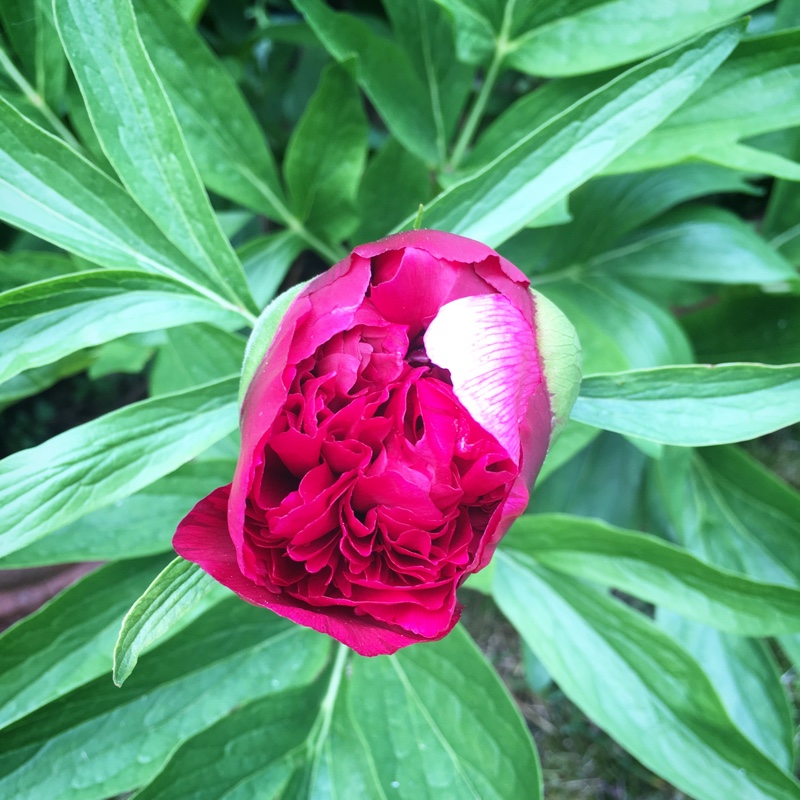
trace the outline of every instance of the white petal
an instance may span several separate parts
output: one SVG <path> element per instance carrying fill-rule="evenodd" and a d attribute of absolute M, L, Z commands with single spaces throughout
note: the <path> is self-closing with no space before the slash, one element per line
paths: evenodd
<path fill-rule="evenodd" d="M 476 422 L 494 437 L 518 465 L 520 460 L 520 425 L 525 414 L 529 398 L 541 381 L 534 334 L 530 324 L 516 307 L 502 294 L 490 294 L 460 298 L 442 306 L 424 336 L 425 349 L 432 362 L 450 372 L 455 394 Z"/>

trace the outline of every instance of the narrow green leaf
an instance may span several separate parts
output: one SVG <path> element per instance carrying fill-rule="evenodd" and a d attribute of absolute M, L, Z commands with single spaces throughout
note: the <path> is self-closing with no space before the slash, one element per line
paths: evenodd
<path fill-rule="evenodd" d="M 126 610 L 146 586 L 151 576 L 166 560 L 162 557 L 152 557 L 122 564 L 112 564 L 92 573 L 60 594 L 37 612 L 4 633 L 0 640 L 0 727 L 4 727 L 74 689 L 109 671 L 114 640 Z"/>
<path fill-rule="evenodd" d="M 220 486 L 230 482 L 235 468 L 235 459 L 205 459 L 190 462 L 132 495 L 95 511 L 0 559 L 0 568 L 39 566 L 69 562 L 106 561 L 135 558 L 171 550 L 171 541 L 178 524 L 199 499 Z"/>
<path fill-rule="evenodd" d="M 541 485 L 545 480 L 591 443 L 600 433 L 599 429 L 570 420 L 555 441 L 549 448 L 545 461 L 537 477 L 537 485 Z"/>
<path fill-rule="evenodd" d="M 135 269 L 171 276 L 229 308 L 235 307 L 208 288 L 208 276 L 171 244 L 120 185 L 61 141 L 30 122 L 0 97 L 0 218 L 101 266 L 122 269 Z"/>
<path fill-rule="evenodd" d="M 796 181 L 777 181 L 773 188 L 763 222 L 763 232 L 772 245 L 777 248 L 795 264 L 800 263 L 800 207 L 800 187 Z M 800 134 L 794 131 L 791 154 L 796 161 L 800 161 Z"/>
<path fill-rule="evenodd" d="M 507 691 L 462 628 L 457 628 L 441 642 L 411 647 L 392 657 L 363 659 L 342 649 L 330 674 L 314 690 L 271 697 L 242 709 L 186 743 L 163 772 L 139 796 L 140 800 L 160 800 L 181 795 L 210 800 L 239 791 L 262 798 L 295 797 L 395 797 L 411 800 L 431 798 L 541 798 L 541 775 L 532 741 Z"/>
<path fill-rule="evenodd" d="M 658 610 L 657 619 L 658 625 L 679 642 L 697 661 L 712 681 L 728 713 L 743 733 L 766 755 L 787 771 L 791 771 L 793 759 L 793 742 L 795 730 L 790 703 L 781 682 L 779 667 L 765 642 L 722 633 L 702 624 L 685 619 L 675 614 Z"/>
<path fill-rule="evenodd" d="M 243 264 L 253 296 L 259 309 L 265 307 L 277 294 L 293 263 L 304 247 L 303 242 L 293 231 L 288 230 L 253 239 L 238 249 L 238 254 Z"/>
<path fill-rule="evenodd" d="M 188 293 L 184 287 L 169 278 L 121 270 L 95 270 L 54 278 L 0 294 L 0 383 L 23 371 L 53 362 L 79 350 L 98 345 L 129 334 L 166 328 L 202 321 L 233 328 L 241 326 L 241 316 L 199 295 Z"/>
<path fill-rule="evenodd" d="M 60 253 L 32 251 L 19 251 L 11 253 L 0 253 L 0 292 L 5 292 L 25 285 L 66 275 L 92 268 L 89 264 Z"/>
<path fill-rule="evenodd" d="M 203 270 L 209 284 L 233 301 L 252 305 L 241 265 L 221 229 L 203 187 L 175 115 L 140 37 L 130 0 L 112 0 L 99 4 L 94 0 L 54 0 L 56 20 L 64 47 L 83 94 L 94 128 L 111 163 L 130 193 L 173 243 Z"/>
<path fill-rule="evenodd" d="M 741 441 L 754 438 L 800 421 L 800 364 L 781 367 L 745 363 L 704 366 L 666 367 L 592 376 L 584 380 L 572 414 L 577 421 L 656 442 L 681 446 L 700 446 Z"/>
<path fill-rule="evenodd" d="M 589 261 L 588 269 L 640 278 L 673 279 L 688 281 L 739 284 L 772 283 L 798 280 L 795 268 L 735 214 L 713 206 L 692 206 L 674 210 L 622 240 L 612 249 Z"/>
<path fill-rule="evenodd" d="M 498 603 L 565 694 L 642 763 L 697 800 L 719 800 L 720 796 L 751 798 L 755 800 L 794 800 L 800 791 L 800 785 L 750 743 L 729 718 L 711 682 L 689 654 L 641 614 L 587 585 L 524 561 L 503 550 L 494 557 L 499 562 L 493 591 Z"/>
<path fill-rule="evenodd" d="M 130 608 L 123 620 L 113 652 L 113 681 L 120 688 L 133 671 L 142 653 L 172 628 L 188 613 L 194 610 L 216 587 L 219 591 L 215 592 L 220 601 L 227 595 L 213 579 L 194 564 L 177 557 L 165 567 Z"/>
<path fill-rule="evenodd" d="M 59 381 L 83 371 L 90 367 L 96 358 L 91 351 L 80 351 L 51 364 L 21 373 L 8 381 L 0 385 L 0 410 L 5 408 L 25 398 L 41 392 L 49 388 Z"/>
<path fill-rule="evenodd" d="M 328 638 L 235 599 L 218 604 L 165 643 L 141 658 L 140 666 L 120 690 L 105 676 L 69 694 L 5 730 L 0 743 L 0 794 L 20 800 L 100 800 L 129 792 L 151 781 L 161 771 L 180 744 L 253 700 L 312 683 L 325 666 L 330 647 Z"/>
<path fill-rule="evenodd" d="M 722 158 L 729 166 L 736 150 L 729 150 L 730 156 L 723 156 L 724 151 L 742 139 L 800 124 L 800 109 L 795 101 L 800 87 L 800 63 L 797 58 L 797 50 L 800 45 L 800 29 L 746 39 L 739 44 L 733 54 L 713 77 L 664 123 L 611 164 L 609 172 L 629 172 L 671 164 L 697 157 Z M 738 159 L 743 169 L 752 172 L 770 171 L 767 164 L 760 168 L 751 157 Z M 758 155 L 759 151 L 753 150 L 749 156 Z M 776 155 L 772 163 L 780 161 Z"/>
<path fill-rule="evenodd" d="M 610 526 L 599 521 L 577 516 L 536 514 L 523 516 L 514 525 L 511 532 L 503 541 L 505 548 L 565 574 L 620 590 L 723 631 L 746 636 L 769 636 L 800 632 L 800 590 L 747 579 L 740 574 L 711 567 L 687 551 L 655 537 Z"/>
<path fill-rule="evenodd" d="M 257 210 L 274 220 L 288 222 L 286 203 L 274 161 L 263 133 L 239 88 L 227 69 L 212 52 L 199 34 L 162 0 L 133 0 L 137 24 L 147 52 L 174 110 L 192 157 L 205 184 L 209 189 L 242 205 Z"/>
<path fill-rule="evenodd" d="M 437 145 L 437 128 L 428 90 L 404 51 L 391 39 L 376 34 L 369 25 L 349 14 L 335 12 L 320 0 L 295 0 L 295 5 L 302 13 L 323 45 L 338 62 L 357 56 L 356 77 L 360 85 L 377 109 L 391 132 L 406 148 L 428 164 L 442 163 L 445 154 Z"/>
<path fill-rule="evenodd" d="M 732 50 L 741 34 L 740 24 L 710 34 L 631 69 L 558 116 L 551 122 L 524 135 L 502 155 L 438 196 L 426 209 L 426 225 L 470 236 L 494 246 L 506 240 L 538 213 L 552 205 L 609 163 L 666 118 L 702 84 Z"/>
<path fill-rule="evenodd" d="M 4 529 L 0 537 L 0 555 L 8 554 L 96 509 L 112 504 L 162 477 L 197 455 L 236 427 L 235 395 L 237 379 L 230 378 L 185 392 L 136 403 L 65 432 L 36 447 L 16 453 L 0 461 L 0 501 L 4 509 Z"/>
<path fill-rule="evenodd" d="M 340 241 L 351 234 L 358 222 L 356 210 L 356 195 L 366 161 L 368 125 L 358 88 L 345 67 L 334 63 L 324 71 L 317 89 L 290 138 L 283 167 L 293 212 L 310 230 L 331 241 Z"/>

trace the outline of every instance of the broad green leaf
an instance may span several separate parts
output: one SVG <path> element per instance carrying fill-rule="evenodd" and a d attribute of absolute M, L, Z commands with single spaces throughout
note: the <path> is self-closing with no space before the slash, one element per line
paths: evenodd
<path fill-rule="evenodd" d="M 0 568 L 26 567 L 73 562 L 127 559 L 168 551 L 178 524 L 199 499 L 220 486 L 230 482 L 235 468 L 235 460 L 217 459 L 190 462 L 132 495 L 95 511 L 0 559 Z"/>
<path fill-rule="evenodd" d="M 54 0 L 56 20 L 65 50 L 81 89 L 95 130 L 111 163 L 130 193 L 173 243 L 204 271 L 208 283 L 229 299 L 250 306 L 252 302 L 241 265 L 221 229 L 206 194 L 173 110 L 140 37 L 130 0 L 112 0 L 99 4 L 93 0 Z"/>
<path fill-rule="evenodd" d="M 580 422 L 648 440 L 679 446 L 699 446 L 730 443 L 754 438 L 800 421 L 800 364 L 781 367 L 744 363 L 734 364 L 665 367 L 591 376 L 585 379 L 571 416 Z"/>
<path fill-rule="evenodd" d="M 752 173 L 772 176 L 791 181 L 800 181 L 800 164 L 793 161 L 779 154 L 762 150 L 755 147 L 737 143 L 710 145 L 698 149 L 694 156 L 722 166 Z"/>
<path fill-rule="evenodd" d="M 113 645 L 121 622 L 129 606 L 144 589 L 154 573 L 166 560 L 162 557 L 152 557 L 122 564 L 112 564 L 92 573 L 63 592 L 38 611 L 4 633 L 0 640 L 0 727 L 4 727 L 72 690 L 108 672 L 111 667 Z"/>
<path fill-rule="evenodd" d="M 388 234 L 407 217 L 428 201 L 432 191 L 430 176 L 427 168 L 421 160 L 401 146 L 395 139 L 389 139 L 368 164 L 358 191 L 359 225 L 351 238 L 357 243 L 374 241 Z"/>
<path fill-rule="evenodd" d="M 135 269 L 167 275 L 210 297 L 224 306 L 236 310 L 236 306 L 208 287 L 208 275 L 188 260 L 161 232 L 120 185 L 68 146 L 24 118 L 0 97 L 0 218 L 101 266 L 122 269 Z"/>
<path fill-rule="evenodd" d="M 766 636 L 800 632 L 800 590 L 780 585 L 755 581 L 734 572 L 712 567 L 684 549 L 670 544 L 656 537 L 611 526 L 597 520 L 571 515 L 536 514 L 521 516 L 503 542 L 505 548 L 565 574 L 620 590 L 726 632 L 747 636 Z"/>
<path fill-rule="evenodd" d="M 711 164 L 693 163 L 640 173 L 597 178 L 580 187 L 570 197 L 570 212 L 573 218 L 568 224 L 544 230 L 523 230 L 502 246 L 502 253 L 529 275 L 558 270 L 579 272 L 591 259 L 601 257 L 623 237 L 682 202 L 705 195 L 732 192 L 753 194 L 758 192 L 739 173 Z M 603 208 L 602 225 L 597 213 L 597 208 Z"/>
<path fill-rule="evenodd" d="M 686 337 L 673 317 L 647 298 L 612 278 L 588 276 L 575 280 L 548 281 L 548 275 L 532 282 L 536 289 L 553 301 L 566 315 L 577 330 L 582 349 L 584 374 L 688 362 L 692 360 L 691 351 Z"/>
<path fill-rule="evenodd" d="M 774 657 L 764 642 L 723 633 L 701 624 L 658 609 L 657 623 L 691 653 L 712 681 L 729 715 L 747 737 L 780 766 L 788 771 L 792 769 L 794 729 L 791 707 L 781 682 L 779 669 Z"/>
<path fill-rule="evenodd" d="M 737 447 L 704 448 L 697 454 L 669 450 L 664 461 L 653 467 L 655 485 L 659 491 L 660 503 L 666 508 L 666 532 L 701 558 L 720 567 L 737 571 L 758 580 L 800 587 L 800 546 L 796 533 L 800 524 L 800 493 L 783 483 L 772 473 Z"/>
<path fill-rule="evenodd" d="M 309 229 L 329 241 L 341 241 L 351 233 L 357 224 L 356 195 L 366 160 L 368 127 L 358 87 L 344 66 L 333 64 L 324 71 L 318 87 L 290 138 L 283 167 L 293 212 Z"/>
<path fill-rule="evenodd" d="M 773 130 L 779 130 L 800 124 L 800 108 L 796 102 L 800 86 L 800 62 L 797 58 L 797 51 L 800 46 L 800 29 L 748 39 L 739 44 L 733 54 L 713 77 L 667 120 L 613 163 L 607 172 L 628 172 L 668 165 L 695 158 L 721 158 L 723 151 L 742 139 Z M 753 172 L 770 172 L 769 163 L 759 166 L 750 157 L 741 159 L 743 168 Z M 731 150 L 725 162 L 729 164 L 737 151 Z M 750 154 L 758 156 L 758 150 Z"/>
<path fill-rule="evenodd" d="M 456 59 L 454 32 L 447 15 L 434 0 L 386 0 L 385 6 L 395 34 L 427 88 L 436 128 L 438 151 L 443 152 L 461 114 L 474 80 L 475 70 Z"/>
<path fill-rule="evenodd" d="M 181 743 L 253 700 L 313 682 L 324 667 L 329 649 L 329 639 L 235 598 L 219 604 L 160 647 L 143 656 L 139 667 L 120 690 L 105 676 L 69 694 L 5 730 L 0 745 L 0 794 L 20 800 L 100 800 L 133 790 L 155 778 Z"/>
<path fill-rule="evenodd" d="M 150 374 L 150 395 L 156 396 L 192 388 L 238 372 L 244 356 L 245 342 L 244 337 L 205 325 L 190 325 L 166 331 L 166 342 L 160 347 Z"/>
<path fill-rule="evenodd" d="M 531 739 L 510 696 L 463 629 L 457 628 L 441 642 L 410 647 L 391 657 L 360 658 L 341 648 L 333 671 L 316 691 L 281 695 L 252 704 L 187 742 L 157 779 L 139 795 L 140 800 L 152 800 L 183 796 L 204 800 L 241 793 L 245 796 L 315 798 L 397 797 L 412 800 L 431 798 L 541 798 L 541 776 Z"/>
<path fill-rule="evenodd" d="M 0 502 L 4 510 L 4 529 L 0 537 L 0 555 L 6 555 L 87 514 L 130 495 L 174 470 L 236 428 L 235 396 L 237 379 L 230 378 L 191 390 L 133 404 L 55 436 L 37 447 L 18 452 L 0 461 Z"/>
<path fill-rule="evenodd" d="M 76 351 L 104 343 L 128 334 L 160 329 L 203 321 L 231 328 L 241 326 L 241 316 L 199 295 L 188 293 L 184 287 L 169 278 L 121 270 L 93 270 L 46 280 L 0 294 L 0 383 L 23 371 L 56 361 Z"/>
<path fill-rule="evenodd" d="M 277 233 L 270 234 L 250 240 L 237 251 L 243 264 L 253 296 L 258 307 L 262 308 L 274 299 L 296 258 L 303 249 L 303 242 L 293 231 L 288 230 Z"/>
<path fill-rule="evenodd" d="M 581 425 L 586 437 L 594 430 L 595 436 L 569 460 L 533 491 L 528 511 L 536 515 L 557 512 L 601 519 L 621 527 L 634 528 L 642 526 L 641 496 L 646 458 L 642 452 L 620 436 Z"/>
<path fill-rule="evenodd" d="M 426 225 L 470 236 L 495 246 L 509 238 L 537 214 L 555 203 L 600 170 L 666 118 L 708 78 L 731 51 L 740 35 L 741 26 L 737 24 L 707 35 L 625 72 L 548 123 L 521 136 L 517 142 L 494 160 L 439 195 L 426 209 Z"/>
<path fill-rule="evenodd" d="M 452 12 L 456 26 L 459 55 L 469 62 L 481 62 L 497 47 L 507 66 L 532 74 L 550 77 L 590 73 L 646 57 L 729 20 L 759 5 L 758 0 L 718 0 L 712 3 L 698 4 L 690 0 L 666 0 L 662 2 L 642 4 L 636 0 L 586 0 L 576 3 L 517 3 L 513 0 L 436 0 Z"/>
<path fill-rule="evenodd" d="M 119 688 L 131 674 L 141 654 L 154 642 L 159 640 L 187 614 L 197 608 L 214 589 L 220 600 L 229 594 L 198 566 L 179 557 L 170 562 L 153 581 L 131 607 L 123 619 L 113 654 L 113 681 Z"/>
<path fill-rule="evenodd" d="M 393 41 L 374 32 L 369 25 L 349 14 L 335 12 L 320 0 L 294 0 L 294 5 L 304 16 L 325 48 L 339 63 L 356 55 L 355 75 L 360 85 L 378 111 L 392 134 L 407 149 L 428 164 L 442 163 L 445 156 L 438 133 L 428 88 L 414 68 L 407 54 Z"/>
<path fill-rule="evenodd" d="M 288 221 L 286 205 L 272 154 L 256 119 L 229 72 L 196 32 L 164 0 L 134 0 L 136 20 L 144 45 L 173 108 L 192 157 L 206 186 L 216 193 L 279 221 Z"/>
<path fill-rule="evenodd" d="M 775 23 L 777 28 L 789 28 L 800 27 L 800 3 L 796 0 L 779 0 L 776 11 L 776 18 Z"/>
<path fill-rule="evenodd" d="M 687 331 L 700 360 L 709 363 L 721 363 L 737 361 L 748 361 L 775 364 L 800 363 L 800 295 L 775 295 L 752 291 L 745 293 L 722 297 L 714 304 L 681 317 L 680 322 Z"/>
<path fill-rule="evenodd" d="M 91 351 L 95 357 L 87 372 L 92 380 L 116 373 L 138 374 L 142 372 L 154 354 L 159 341 L 164 335 L 162 331 L 156 331 L 142 334 L 131 334 L 122 338 L 106 343 Z"/>
<path fill-rule="evenodd" d="M 675 279 L 687 281 L 741 284 L 771 283 L 798 280 L 797 271 L 780 254 L 734 214 L 723 209 L 711 206 L 693 206 L 674 210 L 622 240 L 613 248 L 588 262 L 587 269 L 604 273 L 619 274 L 638 278 Z"/>
<path fill-rule="evenodd" d="M 564 575 L 555 574 L 512 552 L 500 551 L 494 558 L 499 561 L 493 591 L 498 603 L 565 694 L 643 764 L 698 800 L 717 800 L 721 797 L 746 797 L 750 800 L 788 800 L 798 797 L 800 785 L 758 750 L 733 724 L 710 681 L 690 655 L 642 615 L 609 596 Z"/>
<path fill-rule="evenodd" d="M 59 253 L 51 252 L 27 251 L 18 251 L 11 253 L 0 253 L 0 292 L 6 292 L 17 287 L 66 275 L 91 268 L 90 264 Z"/>

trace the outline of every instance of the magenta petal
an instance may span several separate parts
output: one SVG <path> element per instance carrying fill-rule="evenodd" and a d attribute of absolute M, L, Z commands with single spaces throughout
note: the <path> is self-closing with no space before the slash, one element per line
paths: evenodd
<path fill-rule="evenodd" d="M 434 363 L 450 372 L 455 395 L 477 423 L 493 436 L 518 466 L 521 460 L 519 427 L 525 416 L 529 398 L 541 381 L 533 329 L 518 309 L 504 296 L 496 294 L 461 298 L 443 306 L 424 335 L 425 351 Z"/>
<path fill-rule="evenodd" d="M 359 617 L 349 609 L 327 608 L 322 611 L 313 610 L 291 597 L 274 593 L 243 576 L 238 566 L 237 555 L 227 529 L 227 509 L 231 486 L 227 485 L 217 489 L 198 503 L 179 525 L 173 540 L 173 547 L 180 556 L 198 565 L 213 578 L 233 591 L 240 597 L 251 604 L 264 607 L 297 623 L 331 636 L 364 656 L 389 655 L 408 645 L 429 640 L 397 627 L 379 626 L 369 617 Z M 433 638 L 442 638 L 456 623 L 455 617 L 451 624 Z"/>

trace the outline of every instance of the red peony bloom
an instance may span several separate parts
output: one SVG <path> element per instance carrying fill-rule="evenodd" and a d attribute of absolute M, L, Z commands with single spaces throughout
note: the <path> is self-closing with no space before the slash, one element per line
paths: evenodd
<path fill-rule="evenodd" d="M 306 285 L 289 305 L 248 386 L 241 409 L 242 446 L 233 482 L 201 500 L 181 523 L 174 538 L 174 549 L 246 600 L 332 636 L 363 655 L 387 654 L 412 643 L 442 638 L 460 617 L 455 591 L 468 575 L 485 567 L 504 533 L 526 507 L 529 489 L 547 452 L 556 418 L 543 358 L 544 322 L 564 327 L 563 317 L 530 293 L 526 276 L 490 248 L 460 236 L 421 229 L 357 247 L 349 257 Z M 275 327 L 276 304 L 265 312 L 263 328 Z M 265 337 L 257 328 L 252 342 Z"/>

